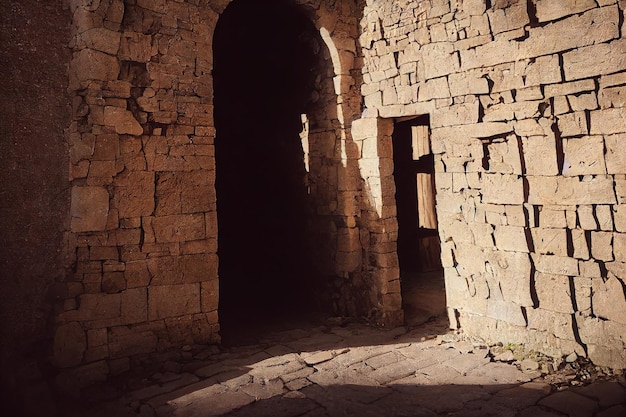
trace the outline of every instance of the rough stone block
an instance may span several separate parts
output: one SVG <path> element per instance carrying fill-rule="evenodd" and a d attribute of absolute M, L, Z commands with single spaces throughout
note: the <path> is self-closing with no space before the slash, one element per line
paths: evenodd
<path fill-rule="evenodd" d="M 585 136 L 581 138 L 569 138 L 563 140 L 564 158 L 563 175 L 568 176 L 591 175 L 601 175 L 606 174 L 606 170 L 604 154 L 604 141 L 602 136 Z"/>
<path fill-rule="evenodd" d="M 508 225 L 511 226 L 527 227 L 529 225 L 523 205 L 505 205 L 505 211 Z"/>
<path fill-rule="evenodd" d="M 154 173 L 150 172 L 132 171 L 125 171 L 115 179 L 114 197 L 120 218 L 133 218 L 150 215 L 154 212 L 155 204 L 155 194 Z"/>
<path fill-rule="evenodd" d="M 450 74 L 448 77 L 448 83 L 451 97 L 463 96 L 473 94 L 479 95 L 480 94 L 490 94 L 489 85 L 487 79 L 483 77 L 481 72 L 477 71 L 469 71 L 469 72 Z"/>
<path fill-rule="evenodd" d="M 595 91 L 596 87 L 594 80 L 589 79 L 585 80 L 547 85 L 546 85 L 544 89 L 544 93 L 546 97 L 553 97 L 570 95 L 577 94 L 583 92 L 588 92 Z"/>
<path fill-rule="evenodd" d="M 74 90 L 82 88 L 86 88 L 91 80 L 106 81 L 110 81 L 117 80 L 120 67 L 119 61 L 116 57 L 91 49 L 83 49 L 75 54 L 70 64 L 70 88 Z"/>
<path fill-rule="evenodd" d="M 565 229 L 532 228 L 531 232 L 535 251 L 540 254 L 564 256 L 564 257 L 568 255 L 567 250 L 567 238 Z"/>
<path fill-rule="evenodd" d="M 486 10 L 486 5 L 485 0 L 465 0 L 462 4 L 462 10 L 466 13 L 473 16 L 482 15 Z"/>
<path fill-rule="evenodd" d="M 619 11 L 616 5 L 611 7 L 595 8 L 580 15 L 576 15 L 544 26 L 530 29 L 528 37 L 520 47 L 521 52 L 524 57 L 540 56 L 590 45 L 599 44 L 619 37 Z M 581 77 L 574 78 L 568 77 L 568 64 L 563 62 L 567 80 L 585 78 Z"/>
<path fill-rule="evenodd" d="M 126 283 L 125 279 L 124 272 L 104 272 L 103 275 L 101 285 L 102 291 L 109 294 L 118 293 L 126 289 Z"/>
<path fill-rule="evenodd" d="M 531 329 L 535 329 L 547 332 L 554 335 L 559 339 L 574 340 L 574 336 L 572 328 L 572 322 L 571 315 L 548 310 L 544 310 L 540 305 L 540 308 L 527 310 L 528 326 Z"/>
<path fill-rule="evenodd" d="M 516 175 L 498 174 L 485 174 L 483 178 L 483 202 L 497 204 L 522 204 L 524 201 L 524 185 L 521 177 Z"/>
<path fill-rule="evenodd" d="M 606 148 L 606 152 L 605 156 L 607 171 L 610 174 L 626 174 L 626 159 L 624 156 L 624 147 L 626 143 L 626 134 L 618 134 L 616 135 L 608 135 L 604 137 L 604 141 Z"/>
<path fill-rule="evenodd" d="M 53 349 L 54 363 L 61 368 L 79 365 L 82 361 L 83 355 L 87 348 L 87 341 L 86 334 L 78 322 L 71 322 L 69 323 L 60 325 L 56 330 L 54 338 Z"/>
<path fill-rule="evenodd" d="M 215 279 L 210 281 L 204 282 L 201 283 L 201 299 L 202 309 L 204 312 L 208 312 L 217 310 L 218 306 L 219 298 L 219 281 Z"/>
<path fill-rule="evenodd" d="M 593 206 L 589 205 L 582 205 L 577 208 L 578 222 L 581 228 L 585 230 L 598 230 L 599 226 L 596 220 L 594 213 Z"/>
<path fill-rule="evenodd" d="M 524 227 L 506 226 L 496 226 L 494 232 L 495 244 L 498 249 L 506 251 L 523 252 L 529 252 L 528 244 L 526 240 L 526 233 Z"/>
<path fill-rule="evenodd" d="M 540 211 L 539 218 L 539 226 L 543 228 L 566 228 L 567 226 L 565 210 L 559 209 L 553 209 L 549 207 L 542 207 Z"/>
<path fill-rule="evenodd" d="M 573 256 L 578 259 L 589 259 L 590 255 L 589 248 L 589 243 L 587 240 L 586 234 L 584 230 L 576 229 L 571 229 L 572 242 L 574 251 Z"/>
<path fill-rule="evenodd" d="M 474 101 L 450 106 L 450 107 L 439 109 L 433 113 L 431 120 L 431 127 L 438 127 L 460 125 L 477 123 L 479 120 L 479 108 L 480 102 L 475 98 Z"/>
<path fill-rule="evenodd" d="M 567 96 L 570 108 L 574 111 L 595 110 L 598 108 L 598 102 L 597 97 L 595 92 L 588 93 L 577 95 L 571 95 Z"/>
<path fill-rule="evenodd" d="M 582 179 L 574 177 L 548 177 L 530 176 L 526 177 L 529 185 L 528 203 L 538 205 L 558 205 L 601 204 L 615 204 L 615 192 L 613 186 L 613 181 L 610 176 L 600 176 L 590 177 L 592 178 L 584 177 Z"/>
<path fill-rule="evenodd" d="M 555 141 L 554 137 L 546 136 L 534 136 L 526 138 L 522 138 L 522 145 L 526 171 L 527 175 L 554 175 L 558 174 L 557 158 L 556 151 Z"/>
<path fill-rule="evenodd" d="M 622 262 L 626 262 L 626 234 L 622 233 L 614 233 L 613 238 L 613 250 L 614 256 L 616 261 Z M 626 279 L 626 277 L 622 277 L 622 278 Z"/>
<path fill-rule="evenodd" d="M 562 275 L 548 274 L 537 272 L 535 275 L 535 287 L 539 303 L 539 308 L 566 314 L 570 314 L 574 312 L 573 307 L 573 302 L 570 287 L 570 277 Z"/>
<path fill-rule="evenodd" d="M 612 217 L 611 212 L 611 206 L 607 205 L 597 205 L 595 209 L 596 217 L 601 230 L 606 231 L 612 231 L 614 230 Z"/>
<path fill-rule="evenodd" d="M 558 122 L 557 123 L 562 136 L 564 137 L 573 136 L 578 136 L 587 135 L 589 131 L 589 127 L 587 121 L 587 116 L 585 112 L 574 112 L 561 115 L 562 116 L 557 117 Z"/>
<path fill-rule="evenodd" d="M 519 305 L 505 301 L 488 299 L 487 302 L 487 309 L 486 314 L 487 316 L 495 319 L 504 321 L 504 322 L 518 326 L 526 326 L 526 320 Z"/>
<path fill-rule="evenodd" d="M 201 312 L 200 301 L 200 288 L 199 284 L 181 284 L 179 285 L 151 286 L 148 290 L 148 319 L 152 321 L 167 318 L 183 316 Z"/>
<path fill-rule="evenodd" d="M 626 69 L 626 39 L 623 38 L 609 43 L 602 43 L 595 45 L 579 48 L 563 54 L 563 63 L 566 80 L 573 80 L 618 72 Z"/>
<path fill-rule="evenodd" d="M 445 98 L 449 98 L 451 95 L 446 77 L 439 77 L 431 79 L 425 81 L 420 84 L 418 93 L 419 101 L 426 101 L 434 99 Z"/>
<path fill-rule="evenodd" d="M 104 124 L 107 126 L 113 127 L 118 134 L 124 134 L 139 135 L 143 134 L 143 128 L 130 111 L 119 107 L 107 106 L 104 109 Z"/>
<path fill-rule="evenodd" d="M 521 175 L 522 171 L 519 146 L 517 138 L 513 135 L 509 135 L 504 141 L 501 139 L 493 141 L 483 140 L 483 147 L 484 151 L 483 166 L 486 162 L 488 171 L 504 174 L 514 174 Z"/>
<path fill-rule="evenodd" d="M 158 341 L 157 335 L 152 331 L 148 329 L 132 327 L 121 326 L 110 329 L 109 344 L 110 354 L 112 359 L 127 357 L 139 354 L 152 352 L 156 350 Z"/>
<path fill-rule="evenodd" d="M 607 135 L 617 133 L 621 133 L 626 131 L 626 111 L 622 108 L 613 108 L 609 109 L 604 109 L 590 112 L 590 131 L 592 135 L 596 134 L 600 135 L 603 134 Z"/>
<path fill-rule="evenodd" d="M 532 257 L 536 270 L 547 274 L 551 274 L 573 276 L 579 275 L 578 262 L 576 259 L 572 258 L 553 255 L 545 255 L 532 253 Z"/>
<path fill-rule="evenodd" d="M 124 273 L 127 284 L 127 288 L 132 288 L 143 287 L 147 286 L 150 282 L 151 277 L 147 267 L 147 264 L 145 260 L 138 260 L 140 261 L 126 262 L 125 270 Z"/>
<path fill-rule="evenodd" d="M 613 207 L 613 217 L 615 225 L 615 230 L 619 232 L 626 232 L 626 205 L 618 205 Z"/>
<path fill-rule="evenodd" d="M 537 0 L 535 4 L 536 8 L 536 15 L 539 22 L 545 22 L 558 19 L 567 16 L 580 13 L 596 7 L 596 2 L 593 0 Z"/>
<path fill-rule="evenodd" d="M 521 306 L 532 306 L 533 302 L 531 298 L 530 284 L 531 272 L 531 265 L 529 256 L 525 253 L 498 251 L 486 252 L 486 261 L 483 259 L 487 280 L 495 279 L 497 283 L 494 282 L 495 286 L 490 284 L 490 288 L 498 288 L 498 290 L 494 290 L 491 296 L 498 298 L 498 291 L 503 300 L 514 303 Z"/>
<path fill-rule="evenodd" d="M 147 288 L 136 288 L 134 289 L 128 289 L 121 294 L 121 308 L 122 324 L 129 324 L 139 323 L 147 321 L 148 307 Z"/>
<path fill-rule="evenodd" d="M 593 278 L 593 309 L 596 316 L 623 324 L 626 324 L 626 301 L 623 288 L 623 282 L 614 276 L 610 276 L 606 281 L 601 278 Z"/>
<path fill-rule="evenodd" d="M 153 226 L 156 239 L 157 242 L 176 242 L 197 240 L 205 238 L 205 233 L 204 214 L 197 214 L 158 216 L 153 219 Z"/>
<path fill-rule="evenodd" d="M 79 306 L 78 310 L 67 311 L 59 316 L 60 319 L 66 321 L 78 321 L 82 322 L 89 321 L 110 319 L 119 317 L 121 313 L 120 309 L 121 301 L 121 297 L 119 293 L 116 294 L 84 294 L 79 297 Z"/>
<path fill-rule="evenodd" d="M 489 18 L 493 34 L 497 34 L 510 31 L 521 28 L 530 23 L 530 21 L 526 6 L 523 2 L 508 2 L 506 8 L 500 8 L 496 7 L 486 12 Z"/>
<path fill-rule="evenodd" d="M 422 49 L 424 68 L 424 74 L 426 79 L 430 79 L 440 77 L 451 73 L 458 72 L 459 68 L 459 59 L 458 54 L 451 43 L 433 43 L 424 45 Z"/>
<path fill-rule="evenodd" d="M 605 88 L 601 89 L 598 98 L 598 103 L 600 107 L 604 109 L 613 107 L 617 108 L 621 108 L 626 107 L 626 87 L 622 86 L 615 87 Z"/>
<path fill-rule="evenodd" d="M 76 35 L 76 49 L 80 49 L 87 48 L 103 52 L 110 55 L 116 55 L 119 49 L 121 35 L 119 32 L 100 27 L 92 28 Z"/>
<path fill-rule="evenodd" d="M 592 257 L 599 260 L 608 261 L 613 261 L 613 233 L 609 232 L 591 232 L 591 251 Z"/>
<path fill-rule="evenodd" d="M 73 187 L 71 194 L 71 205 L 70 210 L 72 231 L 76 233 L 80 232 L 101 231 L 105 231 L 109 212 L 109 195 L 107 189 L 100 187 Z"/>

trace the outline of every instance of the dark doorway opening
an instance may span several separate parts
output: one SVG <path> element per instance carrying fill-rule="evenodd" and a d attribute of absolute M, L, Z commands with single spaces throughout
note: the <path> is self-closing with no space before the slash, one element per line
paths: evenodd
<path fill-rule="evenodd" d="M 395 123 L 393 137 L 394 179 L 396 187 L 397 221 L 399 226 L 397 248 L 401 280 L 403 304 L 407 325 L 417 325 L 445 313 L 445 292 L 442 267 L 440 259 L 440 244 L 438 232 L 435 201 L 434 166 L 434 157 L 430 145 L 429 122 L 428 116 L 422 116 L 413 119 Z"/>
<path fill-rule="evenodd" d="M 234 0 L 226 9 L 218 21 L 214 36 L 214 92 L 216 139 L 216 176 L 220 294 L 219 314 L 223 340 L 237 336 L 253 327 L 258 328 L 289 319 L 313 309 L 312 286 L 314 281 L 309 228 L 314 211 L 311 206 L 305 180 L 306 175 L 303 150 L 299 134 L 302 130 L 302 114 L 306 114 L 309 101 L 313 94 L 319 52 L 310 40 L 320 35 L 309 18 L 293 1 Z"/>

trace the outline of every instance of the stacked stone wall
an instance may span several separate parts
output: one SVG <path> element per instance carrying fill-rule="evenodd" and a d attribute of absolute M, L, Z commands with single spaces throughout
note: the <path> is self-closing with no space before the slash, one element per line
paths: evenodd
<path fill-rule="evenodd" d="M 84 385 L 127 370 L 135 357 L 185 345 L 219 342 L 217 227 L 214 145 L 216 133 L 213 119 L 212 38 L 219 16 L 229 4 L 229 0 L 71 0 L 69 6 L 73 19 L 68 89 L 73 98 L 73 120 L 67 132 L 70 149 L 71 214 L 69 247 L 73 272 L 65 281 L 57 309 L 53 356 L 56 366 L 68 369 L 64 381 Z M 353 1 L 301 1 L 327 43 L 324 55 L 333 71 L 323 76 L 318 108 L 312 109 L 309 139 L 311 143 L 309 183 L 320 223 L 318 230 L 327 238 L 329 259 L 319 268 L 331 277 L 335 310 L 352 315 L 368 308 L 355 294 L 368 291 L 362 282 L 358 197 L 361 184 L 353 173 L 356 159 L 348 125 L 360 112 L 359 76 L 357 55 L 358 9 Z"/>
<path fill-rule="evenodd" d="M 515 342 L 554 355 L 576 352 L 590 357 L 596 364 L 626 368 L 626 260 L 623 249 L 626 236 L 626 145 L 626 75 L 625 2 L 613 0 L 470 0 L 378 1 L 368 1 L 361 24 L 360 45 L 363 51 L 363 93 L 367 116 L 387 119 L 429 114 L 436 165 L 437 212 L 451 325 L 490 341 Z M 389 138 L 379 135 L 380 147 Z"/>

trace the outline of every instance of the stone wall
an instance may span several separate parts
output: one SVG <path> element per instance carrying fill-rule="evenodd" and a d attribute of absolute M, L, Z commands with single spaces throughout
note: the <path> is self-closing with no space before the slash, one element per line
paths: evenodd
<path fill-rule="evenodd" d="M 73 97 L 73 117 L 67 133 L 70 146 L 71 216 L 69 249 L 74 272 L 66 279 L 64 296 L 57 309 L 53 356 L 56 366 L 67 369 L 63 381 L 84 385 L 127 370 L 134 357 L 184 345 L 219 342 L 217 227 L 214 144 L 216 133 L 213 116 L 212 39 L 219 16 L 229 4 L 229 0 L 71 0 L 70 9 L 73 19 L 69 73 L 69 90 Z M 309 114 L 309 184 L 319 222 L 317 230 L 325 236 L 328 247 L 326 259 L 320 260 L 320 269 L 329 278 L 333 293 L 331 302 L 338 313 L 356 315 L 370 311 L 380 300 L 367 296 L 371 286 L 363 279 L 361 233 L 357 220 L 361 214 L 358 198 L 362 185 L 358 174 L 356 146 L 352 141 L 348 124 L 361 113 L 360 76 L 357 47 L 359 11 L 354 1 L 311 1 L 298 2 L 319 30 L 326 47 L 322 50 L 331 72 L 322 75 L 320 96 Z M 399 282 L 395 273 L 396 297 L 399 301 Z"/>
<path fill-rule="evenodd" d="M 359 40 L 364 56 L 362 89 L 368 118 L 357 123 L 392 124 L 392 118 L 429 114 L 436 165 L 437 210 L 451 326 L 490 341 L 513 342 L 554 355 L 576 352 L 588 356 L 598 365 L 626 368 L 626 259 L 623 246 L 626 241 L 626 168 L 624 155 L 626 134 L 626 40 L 623 36 L 626 2 L 613 0 L 467 0 L 369 1 L 365 7 Z M 388 137 L 370 129 L 365 136 L 378 138 L 378 148 L 388 143 Z M 390 178 L 381 172 L 381 184 Z"/>

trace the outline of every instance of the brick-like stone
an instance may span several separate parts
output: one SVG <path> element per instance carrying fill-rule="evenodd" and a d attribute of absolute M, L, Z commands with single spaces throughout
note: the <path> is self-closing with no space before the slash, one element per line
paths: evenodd
<path fill-rule="evenodd" d="M 143 128 L 130 111 L 119 107 L 107 106 L 104 109 L 104 124 L 115 129 L 116 133 L 120 134 L 143 135 Z"/>
<path fill-rule="evenodd" d="M 70 210 L 71 220 L 71 228 L 73 232 L 83 232 L 102 231 L 106 228 L 109 211 L 109 195 L 107 189 L 100 187 L 73 187 L 71 194 L 71 206 Z"/>
<path fill-rule="evenodd" d="M 559 170 L 557 163 L 556 147 L 554 137 L 544 136 L 534 136 L 527 138 L 522 138 L 522 145 L 526 171 L 527 175 L 556 175 Z"/>
<path fill-rule="evenodd" d="M 128 289 L 121 294 L 121 313 L 122 323 L 126 325 L 131 324 L 139 323 L 147 321 L 148 313 L 148 307 L 147 288 L 136 288 L 134 289 Z"/>
<path fill-rule="evenodd" d="M 531 232 L 534 248 L 537 253 L 551 255 L 568 256 L 566 230 L 564 229 L 540 228 L 532 228 Z"/>
<path fill-rule="evenodd" d="M 532 254 L 532 256 L 536 270 L 543 273 L 560 275 L 575 276 L 579 274 L 578 263 L 577 259 L 553 255 L 548 255 Z"/>
<path fill-rule="evenodd" d="M 154 173 L 150 172 L 130 171 L 126 171 L 119 175 L 115 180 L 114 196 L 118 210 L 120 218 L 130 218 L 153 215 L 155 207 L 155 188 Z"/>
<path fill-rule="evenodd" d="M 528 202 L 532 204 L 542 205 L 561 204 L 567 205 L 590 204 L 614 204 L 616 200 L 613 185 L 613 181 L 611 177 L 598 175 L 592 178 L 560 177 L 550 177 L 528 176 L 529 191 Z"/>
<path fill-rule="evenodd" d="M 516 175 L 486 174 L 483 177 L 483 200 L 485 203 L 504 204 L 522 204 L 524 201 L 524 185 L 521 177 Z"/>
<path fill-rule="evenodd" d="M 609 320 L 615 321 L 622 324 L 626 324 L 626 301 L 623 288 L 623 284 L 616 276 L 611 276 L 606 281 L 601 278 L 597 278 L 593 279 L 593 309 L 595 314 L 599 317 Z"/>
<path fill-rule="evenodd" d="M 567 314 L 573 313 L 573 301 L 571 297 L 570 282 L 570 277 L 562 275 L 548 274 L 537 272 L 535 275 L 535 287 L 539 303 L 539 308 L 562 313 Z"/>
<path fill-rule="evenodd" d="M 613 233 L 609 232 L 591 232 L 591 253 L 593 258 L 604 261 L 609 261 L 613 260 L 613 247 L 612 243 L 613 237 Z"/>
<path fill-rule="evenodd" d="M 522 252 L 529 252 L 528 244 L 526 240 L 526 233 L 524 227 L 506 226 L 496 226 L 494 232 L 495 244 L 499 249 L 507 251 Z"/>
<path fill-rule="evenodd" d="M 176 242 L 201 239 L 205 238 L 205 226 L 203 214 L 190 214 L 188 215 L 182 215 L 160 216 L 154 217 L 153 224 L 156 240 L 158 242 Z"/>
<path fill-rule="evenodd" d="M 545 22 L 558 19 L 567 16 L 583 12 L 596 7 L 596 2 L 593 0 L 537 0 L 535 4 L 536 10 L 536 15 L 539 22 Z"/>
<path fill-rule="evenodd" d="M 199 284 L 181 284 L 179 285 L 151 286 L 148 290 L 148 320 L 156 320 L 173 317 L 177 317 L 201 312 L 200 301 L 200 288 Z"/>
<path fill-rule="evenodd" d="M 602 136 L 585 136 L 581 138 L 572 138 L 564 139 L 564 158 L 563 175 L 568 176 L 591 175 L 601 175 L 606 174 L 606 168 L 604 154 L 604 141 Z"/>
<path fill-rule="evenodd" d="M 87 338 L 85 333 L 79 323 L 74 322 L 60 325 L 56 330 L 54 338 L 53 350 L 54 360 L 55 364 L 60 367 L 70 367 L 78 365 L 82 362 L 83 355 L 87 348 Z"/>
<path fill-rule="evenodd" d="M 591 134 L 606 134 L 622 133 L 626 131 L 626 111 L 622 108 L 613 108 L 611 109 L 605 109 L 593 111 L 590 114 L 590 130 Z"/>

